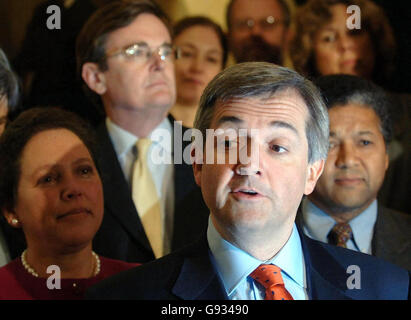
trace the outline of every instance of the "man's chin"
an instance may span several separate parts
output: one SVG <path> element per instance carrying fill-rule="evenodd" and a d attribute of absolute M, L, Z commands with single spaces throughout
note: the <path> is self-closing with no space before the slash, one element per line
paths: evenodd
<path fill-rule="evenodd" d="M 369 198 L 351 197 L 350 198 L 346 197 L 348 198 L 339 199 L 335 199 L 334 204 L 335 208 L 334 209 L 335 212 L 339 212 L 343 213 L 348 212 L 354 212 L 359 210 L 362 211 L 366 209 L 372 201 L 373 200 L 367 199 Z"/>
<path fill-rule="evenodd" d="M 168 112 L 170 108 L 174 105 L 175 102 L 174 97 L 167 93 L 159 93 L 151 98 L 149 103 L 147 105 L 154 110 L 161 112 L 161 110 Z"/>

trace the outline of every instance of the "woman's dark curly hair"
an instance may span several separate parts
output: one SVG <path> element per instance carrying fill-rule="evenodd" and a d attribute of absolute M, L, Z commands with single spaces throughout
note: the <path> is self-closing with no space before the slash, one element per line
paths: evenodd
<path fill-rule="evenodd" d="M 395 66 L 394 63 L 396 48 L 395 40 L 392 29 L 382 8 L 371 1 L 367 0 L 308 0 L 307 3 L 298 9 L 295 18 L 295 36 L 292 41 L 290 47 L 290 54 L 295 70 L 308 77 L 313 78 L 319 76 L 315 66 L 313 45 L 315 35 L 319 30 L 323 26 L 331 21 L 332 17 L 331 7 L 338 4 L 359 6 L 361 10 L 361 28 L 368 32 L 372 41 L 376 58 L 375 64 L 372 77 L 373 81 L 381 85 L 387 83 L 391 76 Z"/>

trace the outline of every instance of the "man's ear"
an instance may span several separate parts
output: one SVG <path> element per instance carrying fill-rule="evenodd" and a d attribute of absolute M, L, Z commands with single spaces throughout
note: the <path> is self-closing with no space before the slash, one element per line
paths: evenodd
<path fill-rule="evenodd" d="M 193 164 L 192 164 L 194 176 L 195 181 L 198 186 L 201 187 L 201 180 L 202 162 L 202 158 L 198 156 L 200 155 L 196 153 L 196 149 L 194 145 L 191 150 L 191 156 L 193 160 Z M 196 159 L 196 154 L 197 156 L 197 158 Z"/>
<path fill-rule="evenodd" d="M 82 72 L 81 74 L 82 78 L 89 88 L 98 94 L 101 95 L 105 93 L 107 89 L 106 86 L 105 76 L 103 72 L 99 70 L 99 66 L 95 63 L 91 62 L 86 62 L 82 67 Z"/>
<path fill-rule="evenodd" d="M 3 212 L 2 212 L 9 225 L 10 225 L 15 228 L 20 228 L 21 226 L 21 224 L 15 212 L 11 211 L 7 209 L 4 209 Z"/>
<path fill-rule="evenodd" d="M 325 160 L 324 159 L 320 159 L 310 164 L 309 162 L 308 166 L 307 171 L 307 176 L 304 193 L 305 195 L 309 195 L 314 189 L 316 184 L 324 169 L 325 164 Z"/>

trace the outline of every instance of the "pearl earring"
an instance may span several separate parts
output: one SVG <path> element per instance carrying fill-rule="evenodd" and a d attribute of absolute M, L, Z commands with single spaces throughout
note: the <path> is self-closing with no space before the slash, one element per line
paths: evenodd
<path fill-rule="evenodd" d="M 20 222 L 15 218 L 13 218 L 11 221 L 13 225 L 16 225 Z"/>

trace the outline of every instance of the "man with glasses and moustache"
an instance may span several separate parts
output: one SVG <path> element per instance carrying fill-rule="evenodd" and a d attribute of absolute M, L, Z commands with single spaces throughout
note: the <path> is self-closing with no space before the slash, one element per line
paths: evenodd
<path fill-rule="evenodd" d="M 274 63 L 280 65 L 284 65 L 284 56 L 286 48 L 289 31 L 290 19 L 290 10 L 286 0 L 231 0 L 228 5 L 226 13 L 226 21 L 228 29 L 228 34 L 229 46 L 237 63 L 251 61 L 262 61 Z"/>

